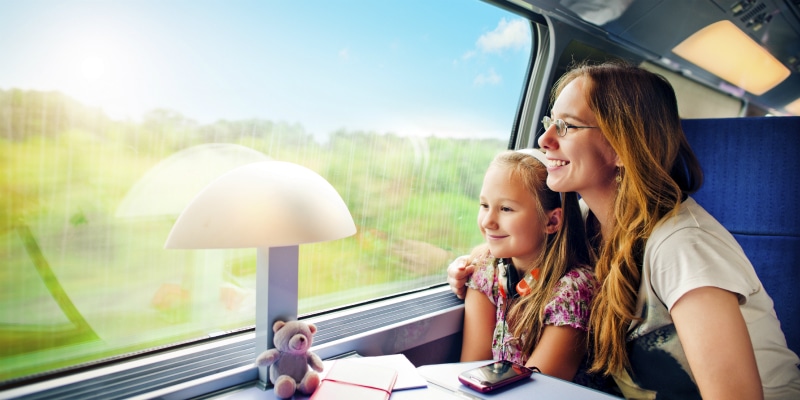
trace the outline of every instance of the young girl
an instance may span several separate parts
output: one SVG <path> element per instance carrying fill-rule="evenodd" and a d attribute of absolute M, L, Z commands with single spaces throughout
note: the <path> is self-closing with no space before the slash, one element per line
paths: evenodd
<path fill-rule="evenodd" d="M 590 303 L 597 284 L 590 268 L 591 261 L 582 218 L 575 193 L 565 194 L 563 208 L 560 194 L 546 187 L 547 170 L 543 163 L 544 155 L 537 149 L 501 152 L 491 163 L 486 173 L 481 191 L 478 224 L 486 242 L 466 258 L 476 269 L 469 282 L 465 300 L 465 315 L 461 361 L 504 359 L 528 366 L 535 366 L 544 373 L 572 381 L 586 353 L 586 332 L 588 327 Z"/>

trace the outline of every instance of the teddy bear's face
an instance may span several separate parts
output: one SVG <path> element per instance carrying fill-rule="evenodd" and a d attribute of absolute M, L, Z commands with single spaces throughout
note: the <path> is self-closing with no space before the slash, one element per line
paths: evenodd
<path fill-rule="evenodd" d="M 313 332 L 307 324 L 299 323 L 293 321 L 285 324 L 275 331 L 273 341 L 275 346 L 279 351 L 294 354 L 303 354 L 310 350 L 312 339 Z"/>

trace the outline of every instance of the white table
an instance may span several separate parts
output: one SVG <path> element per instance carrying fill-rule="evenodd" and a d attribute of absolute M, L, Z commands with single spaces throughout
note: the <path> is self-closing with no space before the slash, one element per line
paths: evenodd
<path fill-rule="evenodd" d="M 417 372 L 429 382 L 428 391 L 436 390 L 440 393 L 450 393 L 454 398 L 467 399 L 535 399 L 539 400 L 560 399 L 603 400 L 620 399 L 614 396 L 570 382 L 535 372 L 530 379 L 517 382 L 506 388 L 501 388 L 494 392 L 482 393 L 469 389 L 458 381 L 458 375 L 462 372 L 486 364 L 492 361 L 479 361 L 477 362 L 442 364 L 421 366 L 417 368 Z M 396 399 L 393 393 L 392 399 Z M 417 392 L 418 390 L 408 391 Z"/>
<path fill-rule="evenodd" d="M 584 400 L 620 400 L 617 397 L 563 380 L 538 373 L 534 373 L 529 380 L 524 380 L 490 393 L 480 393 L 463 386 L 458 380 L 458 375 L 462 372 L 475 367 L 486 364 L 492 361 L 477 361 L 479 362 L 439 364 L 420 366 L 415 371 L 428 382 L 427 387 L 420 387 L 393 391 L 390 400 L 446 400 L 453 399 L 470 400 L 501 399 L 518 400 L 522 399 L 553 400 L 577 399 Z M 272 390 L 263 391 L 257 388 L 251 387 L 217 397 L 217 399 L 234 400 L 277 400 Z M 299 400 L 309 399 L 308 397 L 297 394 L 292 399 Z"/>

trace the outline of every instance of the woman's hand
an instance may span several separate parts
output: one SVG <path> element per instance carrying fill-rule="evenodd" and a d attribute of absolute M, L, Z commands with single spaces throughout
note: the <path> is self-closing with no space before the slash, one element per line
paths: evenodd
<path fill-rule="evenodd" d="M 464 299 L 466 292 L 466 282 L 474 271 L 474 265 L 468 264 L 470 256 L 465 255 L 457 258 L 447 267 L 447 281 L 451 289 L 459 299 Z"/>

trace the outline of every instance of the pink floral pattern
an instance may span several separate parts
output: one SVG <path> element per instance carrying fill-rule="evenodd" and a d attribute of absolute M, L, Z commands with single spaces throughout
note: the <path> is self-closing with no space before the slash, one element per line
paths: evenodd
<path fill-rule="evenodd" d="M 545 324 L 557 326 L 570 326 L 581 330 L 588 331 L 590 305 L 598 284 L 593 272 L 587 265 L 571 269 L 560 279 L 555 289 L 552 299 L 545 307 Z M 512 336 L 505 321 L 506 301 L 500 294 L 499 287 L 497 260 L 489 256 L 483 265 L 478 265 L 467 283 L 468 287 L 479 291 L 488 297 L 492 303 L 496 305 L 496 324 L 492 344 L 492 352 L 494 360 L 507 359 L 524 365 L 527 360 L 527 354 L 522 354 L 520 347 L 520 339 Z"/>

